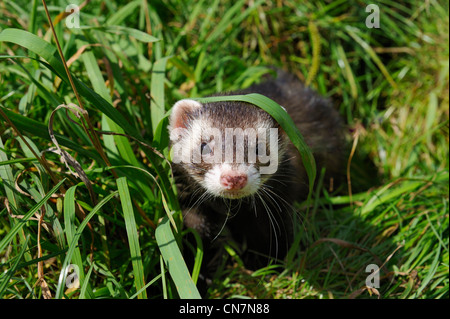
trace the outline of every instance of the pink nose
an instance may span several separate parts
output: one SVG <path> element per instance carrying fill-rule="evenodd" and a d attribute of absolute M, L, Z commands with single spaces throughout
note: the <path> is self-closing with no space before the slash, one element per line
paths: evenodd
<path fill-rule="evenodd" d="M 243 188 L 247 183 L 247 176 L 246 174 L 230 171 L 231 172 L 224 173 L 221 175 L 220 182 L 222 186 L 228 190 L 239 190 Z"/>

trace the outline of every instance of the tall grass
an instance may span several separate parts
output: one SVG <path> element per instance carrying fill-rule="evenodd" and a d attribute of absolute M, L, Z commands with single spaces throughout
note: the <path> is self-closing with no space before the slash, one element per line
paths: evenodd
<path fill-rule="evenodd" d="M 67 28 L 66 0 L 48 2 L 48 11 L 55 28 L 53 33 L 41 1 L 3 1 L 0 5 L 0 261 L 0 297 L 5 298 L 174 298 L 199 297 L 195 284 L 202 259 L 201 246 L 192 247 L 197 257 L 195 269 L 187 269 L 180 250 L 185 234 L 168 161 L 167 113 L 176 100 L 187 97 L 196 98 L 219 91 L 240 89 L 258 81 L 271 64 L 286 68 L 333 101 L 349 127 L 349 147 L 353 146 L 347 183 L 332 191 L 316 187 L 311 204 L 300 203 L 296 242 L 283 271 L 271 265 L 254 272 L 247 272 L 230 245 L 208 295 L 212 297 L 244 296 L 262 298 L 448 298 L 448 2 L 431 1 L 425 3 L 380 1 L 380 29 L 366 27 L 366 3 L 362 1 L 212 1 L 131 1 L 124 5 L 118 1 L 92 1 L 80 10 L 80 28 Z M 380 266 L 380 288 L 366 287 L 366 268 L 370 263 Z M 74 277 L 70 265 L 78 270 L 79 287 L 68 285 Z M 57 45 L 56 38 L 71 74 L 67 73 Z"/>

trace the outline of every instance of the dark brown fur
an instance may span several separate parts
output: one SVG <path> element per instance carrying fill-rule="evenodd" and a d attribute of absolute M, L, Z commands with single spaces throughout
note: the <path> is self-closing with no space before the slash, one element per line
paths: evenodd
<path fill-rule="evenodd" d="M 281 160 L 278 170 L 265 184 L 272 191 L 264 199 L 264 203 L 257 197 L 234 200 L 218 198 L 210 198 L 204 201 L 200 198 L 205 191 L 192 178 L 192 169 L 182 165 L 174 165 L 185 224 L 198 231 L 203 239 L 206 263 L 215 264 L 216 258 L 221 255 L 220 244 L 223 238 L 217 236 L 221 230 L 240 245 L 241 249 L 245 250 L 244 259 L 248 268 L 259 267 L 268 261 L 267 257 L 283 258 L 286 254 L 293 237 L 293 202 L 305 200 L 308 193 L 308 179 L 299 154 L 290 142 L 286 141 L 287 152 Z M 274 100 L 285 108 L 295 123 L 313 152 L 318 168 L 325 167 L 327 173 L 326 178 L 335 177 L 342 168 L 343 133 L 340 117 L 328 101 L 304 85 L 289 74 L 281 71 L 276 79 L 271 79 L 245 90 L 228 94 L 260 93 Z M 255 106 L 239 102 L 218 102 L 204 105 L 202 109 L 188 115 L 192 118 L 202 115 L 213 119 L 218 128 L 235 127 L 251 127 L 257 113 L 262 113 L 271 119 L 269 115 Z M 198 174 L 203 174 L 200 166 Z M 275 120 L 274 127 L 278 127 Z"/>

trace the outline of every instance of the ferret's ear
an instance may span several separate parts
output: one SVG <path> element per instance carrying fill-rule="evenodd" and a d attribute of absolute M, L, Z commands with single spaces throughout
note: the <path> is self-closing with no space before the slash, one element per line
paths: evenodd
<path fill-rule="evenodd" d="M 188 114 L 191 113 L 197 109 L 202 107 L 202 104 L 194 100 L 188 99 L 184 99 L 175 103 L 172 109 L 169 122 L 171 129 L 180 128 L 186 128 L 188 119 Z"/>

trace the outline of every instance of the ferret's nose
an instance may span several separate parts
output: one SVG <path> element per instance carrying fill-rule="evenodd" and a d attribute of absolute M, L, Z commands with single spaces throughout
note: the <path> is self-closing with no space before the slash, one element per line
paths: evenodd
<path fill-rule="evenodd" d="M 228 190 L 239 190 L 245 187 L 247 183 L 247 175 L 243 173 L 231 171 L 222 174 L 220 180 L 221 185 Z"/>

